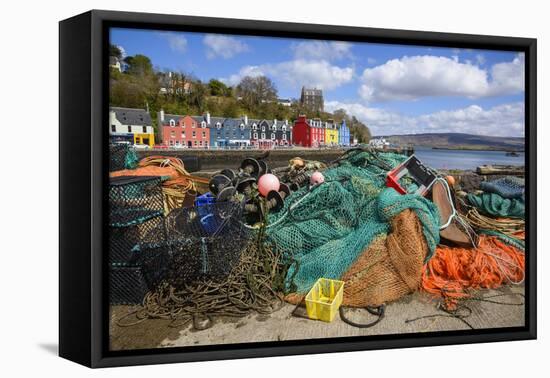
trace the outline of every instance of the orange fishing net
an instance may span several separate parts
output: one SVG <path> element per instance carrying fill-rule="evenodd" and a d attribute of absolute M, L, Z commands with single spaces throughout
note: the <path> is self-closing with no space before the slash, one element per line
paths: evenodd
<path fill-rule="evenodd" d="M 423 262 L 428 251 L 428 247 L 423 234 L 421 224 L 413 210 L 405 210 L 392 219 L 392 232 L 385 238 L 380 238 L 370 245 L 358 258 L 342 278 L 346 282 L 344 288 L 344 305 L 356 307 L 375 306 L 396 300 L 409 293 L 416 291 L 420 286 Z"/>
<path fill-rule="evenodd" d="M 439 245 L 434 255 L 424 268 L 422 276 L 422 289 L 427 292 L 443 298 L 445 306 L 450 310 L 455 309 L 459 299 L 469 297 L 468 289 L 491 288 L 497 288 L 506 283 L 522 283 L 525 275 L 525 256 L 522 251 L 505 243 L 493 236 L 481 235 L 479 239 L 479 244 L 477 248 L 461 248 Z"/>

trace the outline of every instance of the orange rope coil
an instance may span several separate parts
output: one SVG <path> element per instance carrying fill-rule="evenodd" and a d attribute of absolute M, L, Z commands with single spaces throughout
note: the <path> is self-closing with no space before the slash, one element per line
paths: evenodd
<path fill-rule="evenodd" d="M 495 289 L 506 283 L 519 284 L 523 282 L 525 275 L 525 256 L 522 251 L 505 243 L 493 236 L 480 235 L 479 245 L 476 249 L 470 248 L 450 247 L 442 245 L 438 246 L 432 259 L 424 266 L 421 286 L 424 291 L 444 299 L 444 305 L 450 310 L 456 308 L 459 299 L 470 297 L 468 289 L 490 288 Z"/>

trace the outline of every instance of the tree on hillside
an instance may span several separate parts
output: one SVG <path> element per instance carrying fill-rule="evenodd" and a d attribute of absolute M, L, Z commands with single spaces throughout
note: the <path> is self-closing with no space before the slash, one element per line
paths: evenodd
<path fill-rule="evenodd" d="M 209 90 L 211 96 L 222 96 L 227 97 L 231 95 L 231 89 L 226 85 L 222 82 L 216 79 L 212 79 L 208 82 L 208 86 Z"/>
<path fill-rule="evenodd" d="M 112 44 L 110 44 L 109 51 L 109 55 L 112 56 L 117 57 L 120 61 L 122 58 L 122 53 L 121 49 L 117 46 Z"/>
<path fill-rule="evenodd" d="M 367 125 L 361 122 L 354 116 L 352 116 L 349 126 L 351 135 L 358 139 L 358 143 L 368 143 L 372 137 L 371 132 Z"/>
<path fill-rule="evenodd" d="M 241 97 L 243 103 L 247 109 L 252 109 L 259 106 L 261 104 L 277 100 L 277 90 L 273 82 L 267 76 L 259 76 L 255 77 L 245 76 L 236 88 L 237 96 Z"/>
<path fill-rule="evenodd" d="M 129 56 L 124 59 L 124 61 L 128 66 L 127 72 L 131 75 L 138 76 L 142 76 L 140 77 L 146 76 L 153 75 L 153 66 L 150 59 L 146 56 L 138 54 L 134 56 Z"/>

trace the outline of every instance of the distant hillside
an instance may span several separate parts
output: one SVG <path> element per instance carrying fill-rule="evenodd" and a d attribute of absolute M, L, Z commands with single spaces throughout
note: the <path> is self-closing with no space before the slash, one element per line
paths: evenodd
<path fill-rule="evenodd" d="M 401 135 L 379 136 L 384 138 L 391 143 L 396 144 L 412 144 L 416 146 L 422 146 L 446 149 L 470 149 L 523 151 L 525 141 L 523 137 L 506 137 L 486 136 L 458 133 L 428 133 L 424 134 L 413 134 Z"/>

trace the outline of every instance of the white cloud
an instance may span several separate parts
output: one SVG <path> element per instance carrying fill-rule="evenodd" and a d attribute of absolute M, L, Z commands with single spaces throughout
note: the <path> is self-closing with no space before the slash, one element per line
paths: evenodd
<path fill-rule="evenodd" d="M 180 53 L 185 53 L 187 49 L 187 40 L 183 35 L 175 33 L 169 32 L 163 32 L 159 34 L 162 35 L 168 42 L 170 49 L 175 52 Z"/>
<path fill-rule="evenodd" d="M 327 101 L 324 106 L 329 112 L 340 108 L 344 109 L 350 114 L 354 115 L 369 127 L 374 135 L 453 132 L 497 136 L 524 136 L 524 129 L 525 119 L 523 102 L 499 105 L 486 109 L 476 105 L 472 105 L 465 108 L 450 110 L 445 110 L 418 116 L 407 116 L 385 109 L 370 107 L 357 103 L 344 103 L 336 101 Z"/>
<path fill-rule="evenodd" d="M 342 67 L 331 65 L 328 61 L 322 60 L 317 61 L 298 59 L 294 60 L 271 64 L 266 64 L 255 66 L 246 66 L 240 69 L 238 73 L 226 78 L 220 79 L 230 85 L 237 85 L 244 76 L 257 76 L 264 75 L 274 79 L 278 83 L 290 88 L 298 88 L 304 85 L 329 90 L 336 88 L 352 80 L 354 73 L 353 67 Z"/>
<path fill-rule="evenodd" d="M 476 61 L 479 65 L 483 65 L 486 61 L 486 59 L 484 55 L 482 54 L 477 54 L 476 57 Z"/>
<path fill-rule="evenodd" d="M 127 55 L 126 50 L 122 47 L 124 46 L 118 45 L 117 46 L 121 53 L 121 58 L 123 59 L 127 57 Z"/>
<path fill-rule="evenodd" d="M 241 41 L 236 38 L 222 35 L 208 34 L 204 37 L 203 42 L 206 47 L 206 55 L 208 59 L 213 59 L 217 57 L 221 57 L 225 59 L 228 59 L 240 53 L 248 51 L 249 49 L 248 45 Z"/>
<path fill-rule="evenodd" d="M 351 52 L 352 45 L 351 43 L 339 41 L 319 41 L 315 40 L 313 41 L 306 41 L 292 44 L 291 48 L 296 59 L 315 59 L 328 60 L 330 61 L 353 57 L 352 50 Z"/>
<path fill-rule="evenodd" d="M 422 97 L 435 96 L 459 96 L 474 98 L 520 93 L 523 89 L 524 71 L 524 60 L 520 54 L 511 62 L 498 63 L 491 67 L 490 72 L 470 62 L 460 62 L 457 56 L 452 58 L 438 56 L 424 55 L 392 59 L 381 65 L 365 69 L 361 78 L 362 84 L 359 89 L 359 94 L 365 101 L 415 100 Z"/>
<path fill-rule="evenodd" d="M 490 91 L 492 95 L 496 95 L 510 93 L 515 93 L 524 91 L 525 75 L 525 62 L 524 53 L 517 55 L 512 62 L 497 63 L 491 67 L 491 77 L 492 79 Z"/>

